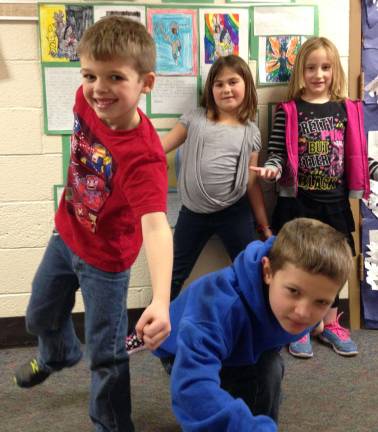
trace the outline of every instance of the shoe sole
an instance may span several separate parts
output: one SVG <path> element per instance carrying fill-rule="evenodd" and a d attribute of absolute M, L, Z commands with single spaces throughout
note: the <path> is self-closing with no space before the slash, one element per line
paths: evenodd
<path fill-rule="evenodd" d="M 308 359 L 313 357 L 313 353 L 301 353 L 295 352 L 290 350 L 290 347 L 288 350 L 291 355 L 295 357 L 304 359 Z"/>
<path fill-rule="evenodd" d="M 128 351 L 127 352 L 129 356 L 138 352 L 145 350 L 147 350 L 147 347 L 145 346 L 140 346 L 142 347 L 138 347 Z"/>
<path fill-rule="evenodd" d="M 348 352 L 338 350 L 336 346 L 333 343 L 319 335 L 318 338 L 320 341 L 326 344 L 331 346 L 336 353 L 342 356 L 346 357 L 350 357 L 358 355 L 358 351 L 354 351 Z"/>

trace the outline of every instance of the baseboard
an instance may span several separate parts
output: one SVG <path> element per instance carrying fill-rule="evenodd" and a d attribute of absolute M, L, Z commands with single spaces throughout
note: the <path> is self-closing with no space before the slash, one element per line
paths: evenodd
<path fill-rule="evenodd" d="M 0 348 L 12 347 L 29 346 L 37 345 L 37 338 L 27 333 L 25 329 L 25 321 L 24 317 L 10 317 L 8 318 L 0 318 Z M 73 316 L 73 320 L 77 334 L 80 340 L 84 343 L 84 313 L 76 313 L 71 316 Z M 348 326 L 349 320 L 349 308 L 348 299 L 340 299 L 339 309 L 344 312 L 341 320 L 343 325 Z M 136 309 L 128 309 L 129 325 L 129 329 L 134 327 L 136 323 L 143 311 L 143 307 Z"/>
<path fill-rule="evenodd" d="M 10 317 L 8 318 L 0 318 L 0 348 L 5 348 L 27 346 L 33 346 L 37 345 L 37 338 L 27 333 L 25 326 L 25 317 Z M 72 315 L 75 328 L 78 337 L 84 344 L 84 313 L 76 313 Z M 134 327 L 144 309 L 140 307 L 140 309 L 128 309 L 129 324 L 129 328 Z"/>

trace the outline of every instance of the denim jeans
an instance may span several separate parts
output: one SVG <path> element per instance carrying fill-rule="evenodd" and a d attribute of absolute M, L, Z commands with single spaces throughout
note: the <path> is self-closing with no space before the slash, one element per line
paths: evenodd
<path fill-rule="evenodd" d="M 284 374 L 284 363 L 279 351 L 272 350 L 263 353 L 256 364 L 239 367 L 223 367 L 220 373 L 221 383 L 221 387 L 230 393 L 233 397 L 242 399 L 250 409 L 253 415 L 266 415 L 272 418 L 278 424 L 279 407 L 281 400 L 281 385 Z"/>
<path fill-rule="evenodd" d="M 214 234 L 218 235 L 224 245 L 229 256 L 232 261 L 249 243 L 255 239 L 255 228 L 253 214 L 246 194 L 242 199 L 224 210 L 208 214 L 195 213 L 184 206 L 180 209 L 178 220 L 174 232 L 174 258 L 171 289 L 171 300 L 177 297 L 185 281 L 189 276 L 194 266 L 196 261 L 207 242 Z"/>
<path fill-rule="evenodd" d="M 75 365 L 82 357 L 80 342 L 75 333 L 71 316 L 71 312 L 75 302 L 75 293 L 80 286 L 84 302 L 85 312 L 85 333 L 86 349 L 91 371 L 91 382 L 89 414 L 97 432 L 134 432 L 131 415 L 129 361 L 125 346 L 125 337 L 127 333 L 127 309 L 126 302 L 129 277 L 129 270 L 116 273 L 105 272 L 90 266 L 72 252 L 65 244 L 58 234 L 54 231 L 33 281 L 32 292 L 26 315 L 26 327 L 30 333 L 38 336 L 39 357 L 38 362 L 43 369 L 52 372 Z"/>

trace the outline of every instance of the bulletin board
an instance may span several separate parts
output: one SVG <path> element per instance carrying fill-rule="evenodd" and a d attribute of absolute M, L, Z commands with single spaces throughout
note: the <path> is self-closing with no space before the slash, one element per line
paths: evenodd
<path fill-rule="evenodd" d="M 212 63 L 220 56 L 231 54 L 239 55 L 247 61 L 253 60 L 257 68 L 257 86 L 269 86 L 287 84 L 295 57 L 301 43 L 309 36 L 318 34 L 318 6 L 300 6 L 288 1 L 281 1 L 282 5 L 268 5 L 244 6 L 242 1 L 229 1 L 230 5 L 200 7 L 197 2 L 176 1 L 173 6 L 167 1 L 158 5 L 128 4 L 63 4 L 53 3 L 39 4 L 39 31 L 42 72 L 44 117 L 44 133 L 51 135 L 67 135 L 71 133 L 73 121 L 72 109 L 76 90 L 81 84 L 79 60 L 76 50 L 79 41 L 86 28 L 107 14 L 120 14 L 142 22 L 155 40 L 157 49 L 157 79 L 153 91 L 141 99 L 140 108 L 151 118 L 163 118 L 178 117 L 183 113 L 198 106 L 202 87 Z"/>

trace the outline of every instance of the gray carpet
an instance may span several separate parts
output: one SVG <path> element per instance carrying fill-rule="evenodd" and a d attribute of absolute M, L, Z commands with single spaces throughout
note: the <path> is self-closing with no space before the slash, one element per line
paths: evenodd
<path fill-rule="evenodd" d="M 360 330 L 353 333 L 353 337 L 359 345 L 360 355 L 353 358 L 342 358 L 327 347 L 315 341 L 313 345 L 315 355 L 313 359 L 307 360 L 294 359 L 283 349 L 286 366 L 286 373 L 284 381 L 284 395 L 280 412 L 280 432 L 378 432 L 378 356 L 377 331 Z M 0 432 L 87 432 L 93 430 L 87 415 L 89 376 L 85 360 L 75 367 L 53 375 L 43 384 L 28 390 L 19 389 L 12 383 L 12 371 L 21 363 L 35 354 L 35 348 L 4 349 L 0 350 Z M 140 352 L 131 356 L 133 417 L 137 432 L 179 432 L 180 430 L 170 409 L 169 380 L 157 359 L 148 352 Z"/>

